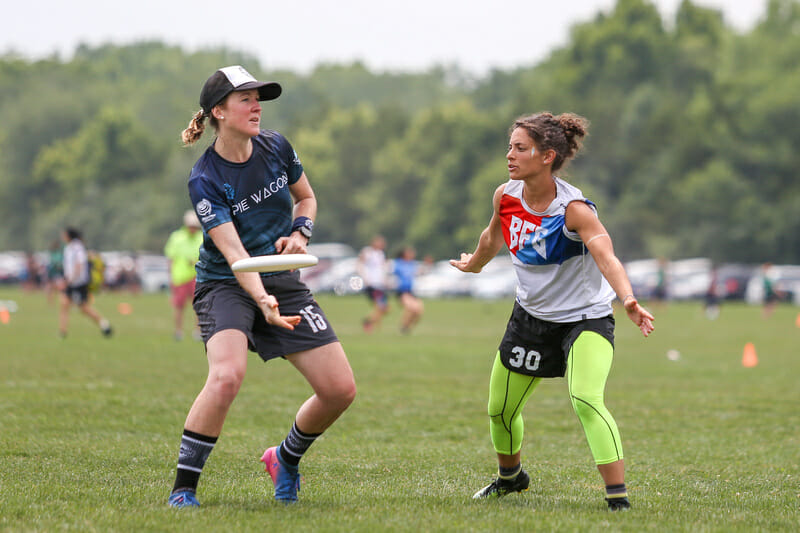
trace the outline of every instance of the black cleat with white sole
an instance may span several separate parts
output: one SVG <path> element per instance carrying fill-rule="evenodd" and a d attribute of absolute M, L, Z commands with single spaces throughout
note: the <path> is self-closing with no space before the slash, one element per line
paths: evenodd
<path fill-rule="evenodd" d="M 513 479 L 509 479 L 498 478 L 488 485 L 473 495 L 473 499 L 500 498 L 510 493 L 517 492 L 527 491 L 530 483 L 530 477 L 524 469 Z"/>

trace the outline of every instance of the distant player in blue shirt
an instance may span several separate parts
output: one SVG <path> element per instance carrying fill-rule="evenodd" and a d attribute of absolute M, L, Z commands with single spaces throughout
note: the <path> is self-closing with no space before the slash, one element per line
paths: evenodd
<path fill-rule="evenodd" d="M 356 390 L 352 370 L 336 334 L 308 288 L 300 281 L 298 270 L 265 274 L 232 272 L 230 265 L 242 258 L 259 255 L 305 253 L 318 205 L 301 163 L 288 141 L 278 132 L 260 129 L 261 101 L 275 99 L 282 93 L 279 83 L 258 81 L 239 65 L 219 69 L 204 83 L 200 98 L 201 108 L 181 136 L 186 145 L 195 143 L 204 132 L 206 118 L 218 135 L 193 167 L 189 181 L 189 194 L 205 234 L 196 268 L 197 284 L 193 304 L 206 348 L 209 370 L 207 382 L 191 407 L 184 426 L 175 481 L 168 503 L 175 507 L 199 506 L 196 491 L 201 471 L 220 434 L 229 408 L 243 383 L 249 350 L 257 352 L 264 361 L 284 356 L 309 382 L 315 393 L 300 407 L 289 433 L 280 445 L 267 448 L 262 457 L 275 488 L 275 499 L 287 503 L 296 502 L 300 481 L 298 462 L 312 443 L 336 420 L 353 401 Z"/>
<path fill-rule="evenodd" d="M 403 313 L 401 321 L 401 332 L 405 334 L 410 333 L 411 329 L 415 326 L 421 317 L 424 310 L 424 305 L 421 299 L 414 295 L 413 290 L 414 279 L 419 269 L 419 263 L 415 260 L 416 254 L 415 249 L 410 246 L 405 246 L 393 261 L 393 272 L 396 278 L 397 283 L 396 290 L 403 309 Z"/>

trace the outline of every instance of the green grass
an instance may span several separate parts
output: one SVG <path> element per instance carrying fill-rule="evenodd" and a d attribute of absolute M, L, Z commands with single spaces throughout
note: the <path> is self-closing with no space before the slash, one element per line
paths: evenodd
<path fill-rule="evenodd" d="M 492 502 L 472 502 L 471 493 L 490 481 L 496 469 L 485 413 L 489 372 L 512 302 L 428 301 L 423 321 L 411 337 L 398 334 L 396 308 L 378 333 L 363 335 L 359 323 L 367 308 L 366 298 L 319 298 L 340 335 L 356 375 L 360 393 L 352 407 L 312 448 L 301 465 L 305 480 L 299 503 L 286 509 L 271 500 L 271 485 L 258 460 L 264 448 L 281 441 L 310 388 L 286 361 L 263 363 L 253 354 L 248 374 L 201 480 L 199 510 L 175 510 L 167 507 L 184 417 L 205 379 L 206 365 L 201 343 L 172 341 L 167 295 L 102 294 L 96 304 L 115 323 L 115 337 L 105 340 L 88 320 L 74 313 L 68 339 L 56 338 L 56 308 L 41 294 L 1 288 L 0 300 L 15 299 L 20 308 L 0 330 L 0 529 L 14 531 L 173 531 L 195 529 L 213 531 L 606 531 L 795 531 L 800 523 L 799 329 L 795 324 L 798 308 L 781 306 L 769 320 L 762 319 L 760 308 L 736 304 L 724 306 L 719 320 L 706 321 L 698 304 L 674 304 L 657 309 L 657 331 L 646 341 L 625 318 L 618 316 L 616 357 L 605 400 L 618 421 L 625 447 L 632 512 L 610 516 L 604 509 L 602 485 L 561 378 L 546 381 L 525 408 L 526 434 L 522 459 L 532 478 L 531 491 Z M 760 361 L 756 368 L 741 367 L 744 343 L 754 342 Z M 125 317 L 115 310 L 120 301 L 130 302 L 135 312 Z M 679 349 L 681 360 L 669 361 L 667 349 Z"/>

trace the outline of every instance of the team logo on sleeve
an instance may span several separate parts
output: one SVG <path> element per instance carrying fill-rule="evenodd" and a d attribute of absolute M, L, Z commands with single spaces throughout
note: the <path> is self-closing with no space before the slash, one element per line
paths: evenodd
<path fill-rule="evenodd" d="M 205 216 L 211 213 L 212 208 L 211 203 L 205 198 L 196 204 L 196 210 L 199 216 Z"/>
<path fill-rule="evenodd" d="M 196 204 L 195 208 L 198 215 L 202 222 L 208 222 L 214 219 L 216 215 L 212 213 L 212 204 L 205 198 Z"/>

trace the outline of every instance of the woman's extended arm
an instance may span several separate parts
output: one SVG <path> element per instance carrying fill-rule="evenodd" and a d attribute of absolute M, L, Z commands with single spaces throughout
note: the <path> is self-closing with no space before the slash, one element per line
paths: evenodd
<path fill-rule="evenodd" d="M 633 323 L 637 325 L 646 338 L 654 329 L 652 322 L 654 318 L 650 312 L 640 306 L 633 292 L 631 284 L 622 264 L 614 253 L 613 244 L 611 239 L 603 225 L 592 209 L 582 201 L 576 201 L 569 204 L 566 209 L 567 229 L 578 233 L 590 252 L 600 271 L 609 283 L 622 303 L 628 316 Z"/>
<path fill-rule="evenodd" d="M 473 253 L 462 253 L 460 259 L 451 259 L 450 264 L 456 268 L 464 272 L 472 272 L 476 273 L 480 272 L 485 265 L 495 257 L 502 247 L 504 243 L 502 232 L 502 227 L 499 216 L 499 206 L 506 184 L 504 183 L 497 188 L 493 197 L 493 214 L 488 226 L 481 233 L 477 247 Z"/>

